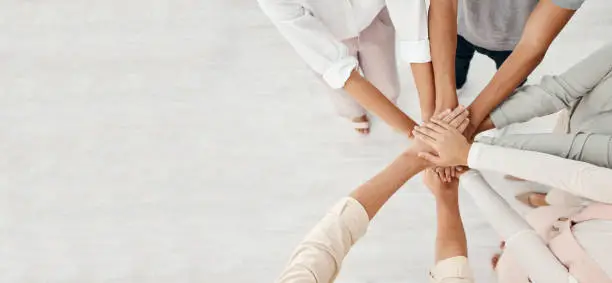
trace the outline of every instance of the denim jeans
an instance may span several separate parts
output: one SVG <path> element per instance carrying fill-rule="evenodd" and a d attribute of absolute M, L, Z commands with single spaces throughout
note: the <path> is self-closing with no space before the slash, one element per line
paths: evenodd
<path fill-rule="evenodd" d="M 504 62 L 511 54 L 513 50 L 503 51 L 495 51 L 476 46 L 469 42 L 461 36 L 457 34 L 456 63 L 455 69 L 456 73 L 456 85 L 457 89 L 461 88 L 466 83 L 469 67 L 472 59 L 475 52 L 480 53 L 492 59 L 495 63 L 498 70 Z M 521 86 L 527 81 L 525 80 L 519 86 Z"/>

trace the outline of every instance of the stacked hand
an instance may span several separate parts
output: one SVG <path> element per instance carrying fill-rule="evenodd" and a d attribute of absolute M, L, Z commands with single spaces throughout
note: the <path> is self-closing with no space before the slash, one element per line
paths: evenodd
<path fill-rule="evenodd" d="M 442 123 L 450 127 L 459 132 L 463 132 L 469 125 L 468 112 L 466 108 L 462 106 L 459 106 L 452 111 L 449 109 L 434 116 L 431 120 L 420 127 L 416 127 L 412 134 L 416 135 L 419 131 L 423 131 L 432 127 L 438 123 Z M 441 181 L 448 183 L 454 178 L 458 176 L 455 167 L 439 167 L 434 169 Z M 419 149 L 420 154 L 424 153 L 428 153 L 427 157 L 433 156 L 437 156 L 437 151 L 432 145 L 425 140 L 421 139 L 416 139 L 416 145 Z"/>
<path fill-rule="evenodd" d="M 452 110 L 448 109 L 434 116 L 432 120 L 438 121 L 462 131 L 467 127 L 469 123 L 469 119 L 467 118 L 469 114 L 467 110 L 462 105 Z M 412 150 L 418 153 L 427 152 L 433 154 L 437 152 L 434 148 L 425 141 L 420 139 L 416 139 L 411 149 Z M 417 133 L 417 131 L 413 131 L 413 135 Z M 414 127 L 417 129 L 421 127 Z M 423 125 L 429 124 L 428 122 Z"/>
<path fill-rule="evenodd" d="M 434 117 L 427 123 L 420 127 L 415 127 L 414 134 L 417 139 L 433 149 L 434 152 L 428 151 L 421 151 L 418 155 L 428 161 L 437 166 L 467 166 L 467 159 L 471 145 L 462 133 L 462 127 L 456 127 L 455 125 L 443 120 L 438 117 Z"/>

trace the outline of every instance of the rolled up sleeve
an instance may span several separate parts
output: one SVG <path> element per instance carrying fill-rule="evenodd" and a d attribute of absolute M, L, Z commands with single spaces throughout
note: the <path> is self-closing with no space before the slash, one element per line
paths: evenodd
<path fill-rule="evenodd" d="M 309 11 L 304 7 L 298 3 L 286 1 L 272 0 L 259 0 L 260 7 L 268 16 L 281 33 L 288 41 L 296 51 L 314 71 L 322 75 L 323 79 L 334 89 L 342 88 L 345 84 L 351 73 L 358 65 L 358 61 L 354 56 L 350 56 L 347 47 L 332 34 L 326 26 Z"/>
<path fill-rule="evenodd" d="M 430 46 L 428 34 L 428 24 L 427 3 L 423 0 L 408 1 L 404 0 L 387 0 L 386 3 L 392 20 L 396 29 L 399 45 L 401 58 L 408 63 L 426 63 L 431 61 L 430 50 Z"/>
<path fill-rule="evenodd" d="M 443 260 L 438 262 L 435 267 L 430 270 L 430 283 L 470 283 L 474 282 L 472 271 L 469 265 L 468 259 L 463 256 L 458 256 Z"/>
<path fill-rule="evenodd" d="M 366 232 L 369 223 L 369 219 L 367 213 L 361 204 L 356 200 L 352 198 L 344 198 L 335 205 L 319 223 L 315 226 L 298 246 L 285 269 L 279 278 L 276 282 L 282 283 L 289 282 L 293 283 L 300 282 L 317 282 L 324 283 L 333 282 L 339 271 L 344 258 L 351 248 Z"/>

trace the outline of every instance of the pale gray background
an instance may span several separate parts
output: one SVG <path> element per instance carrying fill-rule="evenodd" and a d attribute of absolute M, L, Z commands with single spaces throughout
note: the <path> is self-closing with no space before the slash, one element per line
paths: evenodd
<path fill-rule="evenodd" d="M 359 137 L 335 114 L 312 74 L 256 6 L 256 1 L 242 0 L 166 1 L 136 0 L 76 1 L 0 0 L 0 282 L 272 282 L 300 239 L 335 201 L 385 166 L 392 158 L 408 146 L 408 142 L 376 119 L 371 137 Z M 377 217 L 367 237 L 353 249 L 338 282 L 426 282 L 426 272 L 433 259 L 434 219 L 433 200 L 418 178 L 409 182 Z M 546 73 L 559 73 L 612 38 L 611 1 L 589 0 L 555 43 L 540 68 L 531 77 L 532 83 Z M 491 282 L 489 259 L 499 240 L 466 195 L 462 201 L 472 260 L 479 282 Z M 493 73 L 494 64 L 480 55 L 476 59 L 462 103 L 469 103 Z M 403 90 L 400 106 L 414 118 L 419 114 L 416 96 L 408 66 L 401 62 Z M 546 119 L 509 131 L 534 131 L 549 128 L 554 118 Z M 513 194 L 518 184 L 508 184 L 495 175 L 493 179 L 506 194 Z"/>

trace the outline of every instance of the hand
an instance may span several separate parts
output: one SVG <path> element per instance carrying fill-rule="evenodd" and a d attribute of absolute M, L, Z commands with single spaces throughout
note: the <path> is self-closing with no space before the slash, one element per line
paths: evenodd
<path fill-rule="evenodd" d="M 457 125 L 457 127 L 463 126 L 469 114 L 464 106 L 460 106 L 452 110 L 448 109 L 439 113 L 435 115 L 432 119 L 435 119 L 446 122 L 453 125 Z M 408 150 L 417 154 L 421 152 L 435 152 L 432 147 L 428 145 L 419 139 L 415 139 L 411 146 Z"/>
<path fill-rule="evenodd" d="M 467 140 L 458 129 L 454 128 L 450 124 L 437 119 L 431 119 L 433 120 L 422 127 L 415 127 L 415 137 L 434 149 L 437 154 L 437 156 L 429 152 L 420 152 L 418 156 L 438 166 L 446 166 L 467 165 L 467 157 L 469 152 L 470 146 Z M 464 128 L 469 121 L 465 120 L 460 128 Z"/>
<path fill-rule="evenodd" d="M 448 183 L 452 181 L 452 179 L 456 177 L 456 172 L 454 167 L 436 167 L 434 170 L 438 175 L 441 181 Z"/>
<path fill-rule="evenodd" d="M 458 192 L 458 186 L 454 186 L 453 182 L 457 182 L 457 179 L 454 179 L 449 182 L 443 182 L 439 177 L 437 173 L 431 168 L 424 170 L 423 179 L 424 183 L 428 188 L 433 195 L 438 199 L 446 197 L 450 197 L 455 196 Z"/>
<path fill-rule="evenodd" d="M 439 167 L 434 169 L 438 175 L 441 181 L 448 183 L 454 178 L 458 176 L 456 171 L 454 167 Z M 459 131 L 464 131 L 465 127 L 469 125 L 469 121 L 466 121 L 469 114 L 468 110 L 466 112 L 462 112 L 458 117 L 452 117 L 451 115 L 447 115 L 446 120 L 447 121 L 452 118 L 452 122 L 450 123 L 453 127 L 457 127 Z M 465 108 L 460 105 L 455 110 L 460 111 Z M 440 116 L 444 115 L 436 115 L 433 119 L 440 119 Z"/>

